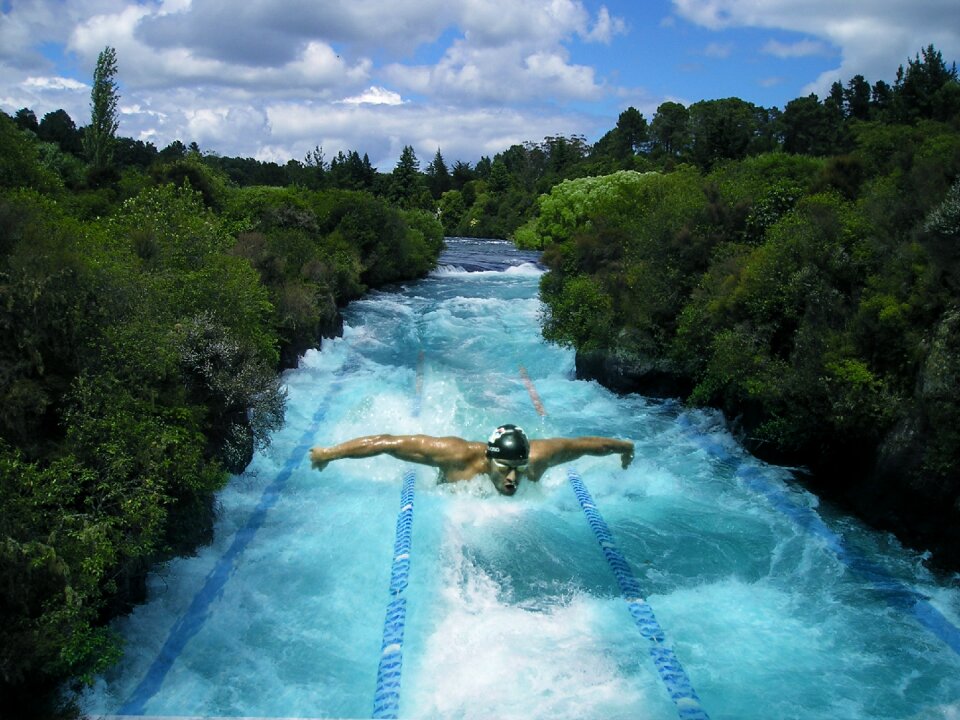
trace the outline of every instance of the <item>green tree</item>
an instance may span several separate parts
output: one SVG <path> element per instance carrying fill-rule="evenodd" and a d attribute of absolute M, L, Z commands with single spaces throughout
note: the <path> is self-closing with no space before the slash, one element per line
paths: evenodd
<path fill-rule="evenodd" d="M 814 93 L 805 97 L 795 99 L 787 103 L 781 119 L 784 139 L 783 149 L 787 152 L 820 156 L 833 154 L 838 148 L 838 118 L 820 102 Z"/>
<path fill-rule="evenodd" d="M 462 190 L 467 183 L 476 179 L 476 174 L 469 162 L 459 160 L 454 163 L 451 173 L 451 189 L 456 190 Z"/>
<path fill-rule="evenodd" d="M 871 89 L 869 84 L 862 75 L 858 74 L 848 82 L 846 89 L 844 91 L 844 103 L 847 116 L 854 119 L 863 120 L 869 119 L 870 115 L 870 111 Z"/>
<path fill-rule="evenodd" d="M 15 114 L 14 119 L 18 127 L 23 130 L 27 130 L 36 134 L 39 130 L 39 122 L 33 110 L 26 108 L 21 108 Z"/>
<path fill-rule="evenodd" d="M 77 128 L 73 120 L 65 110 L 59 109 L 45 114 L 38 125 L 38 136 L 41 140 L 58 144 L 63 151 L 76 155 L 81 155 L 82 149 L 82 134 Z"/>
<path fill-rule="evenodd" d="M 911 122 L 922 119 L 950 120 L 960 109 L 960 90 L 957 86 L 957 71 L 955 63 L 948 67 L 944 61 L 940 52 L 931 44 L 907 63 L 906 69 L 901 65 L 898 70 L 894 90 L 894 103 L 898 120 L 905 122 Z"/>
<path fill-rule="evenodd" d="M 99 55 L 93 78 L 93 84 L 91 92 L 91 121 L 84 134 L 84 148 L 88 161 L 96 172 L 102 170 L 112 163 L 116 132 L 119 126 L 118 115 L 119 92 L 116 77 L 118 69 L 115 49 L 108 46 Z"/>
<path fill-rule="evenodd" d="M 451 179 L 450 174 L 439 148 L 432 162 L 427 166 L 426 175 L 427 184 L 434 199 L 438 199 L 446 192 L 451 189 Z"/>
<path fill-rule="evenodd" d="M 420 166 L 413 147 L 408 145 L 403 148 L 401 155 L 391 177 L 389 187 L 389 199 L 403 208 L 428 208 L 432 206 L 430 194 L 423 176 L 420 171 Z"/>
<path fill-rule="evenodd" d="M 685 150 L 689 141 L 689 113 L 686 107 L 679 103 L 668 101 L 659 106 L 651 124 L 650 131 L 653 143 L 654 149 L 658 154 L 669 157 L 675 157 Z"/>
<path fill-rule="evenodd" d="M 753 105 L 737 98 L 728 98 L 719 100 L 703 101 L 693 104 L 689 109 L 689 124 L 693 159 L 701 168 L 708 169 L 719 160 L 740 159 L 746 156 L 751 142 L 758 132 L 756 109 Z"/>

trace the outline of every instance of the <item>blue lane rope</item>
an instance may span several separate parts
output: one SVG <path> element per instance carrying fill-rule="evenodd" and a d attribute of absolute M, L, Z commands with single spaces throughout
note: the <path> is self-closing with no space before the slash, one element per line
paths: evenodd
<path fill-rule="evenodd" d="M 414 503 L 415 474 L 412 469 L 405 472 L 401 494 L 401 507 L 397 517 L 396 534 L 389 592 L 392 599 L 387 606 L 374 701 L 373 718 L 398 718 L 402 662 L 402 647 L 405 627 L 407 603 L 404 593 L 408 585 L 410 565 Z"/>
<path fill-rule="evenodd" d="M 701 702 L 679 660 L 671 648 L 665 644 L 665 636 L 648 603 L 643 599 L 639 583 L 616 544 L 607 525 L 580 476 L 574 469 L 568 469 L 568 478 L 581 507 L 606 559 L 616 578 L 631 615 L 642 636 L 650 642 L 649 651 L 652 660 L 682 720 L 710 720 L 702 706 Z"/>
<path fill-rule="evenodd" d="M 921 594 L 890 576 L 886 570 L 844 542 L 843 538 L 827 526 L 815 510 L 797 503 L 781 488 L 776 485 L 757 467 L 733 455 L 725 447 L 699 432 L 687 416 L 680 416 L 677 421 L 687 434 L 712 457 L 734 467 L 734 475 L 750 489 L 766 498 L 772 507 L 787 517 L 808 533 L 824 540 L 826 546 L 851 570 L 869 581 L 878 594 L 893 608 L 913 616 L 918 623 L 960 656 L 960 629 L 949 620 Z"/>
<path fill-rule="evenodd" d="M 402 662 L 402 648 L 406 617 L 407 600 L 403 595 L 408 583 L 411 553 L 415 475 L 412 469 L 405 472 L 401 492 L 401 506 L 397 519 L 393 561 L 391 572 L 390 594 L 392 599 L 387 606 L 374 701 L 373 718 L 398 718 Z M 425 352 L 421 349 L 417 358 L 413 417 L 419 417 L 422 406 L 422 390 Z"/>
<path fill-rule="evenodd" d="M 144 715 L 147 702 L 158 692 L 173 664 L 189 642 L 201 629 L 210 615 L 210 607 L 221 595 L 225 585 L 232 575 L 237 561 L 264 522 L 268 512 L 275 504 L 292 472 L 301 464 L 326 416 L 332 399 L 340 391 L 346 374 L 357 367 L 358 360 L 352 357 L 337 371 L 326 396 L 314 414 L 309 425 L 274 480 L 265 488 L 256 507 L 243 527 L 238 530 L 231 544 L 207 576 L 203 585 L 182 617 L 174 624 L 157 656 L 141 681 L 118 711 L 118 715 Z"/>

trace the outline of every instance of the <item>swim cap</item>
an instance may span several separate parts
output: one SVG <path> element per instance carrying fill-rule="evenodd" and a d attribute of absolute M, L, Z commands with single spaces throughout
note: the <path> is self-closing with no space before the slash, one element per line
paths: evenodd
<path fill-rule="evenodd" d="M 509 463 L 521 463 L 527 461 L 529 456 L 530 444 L 527 437 L 522 429 L 512 424 L 506 424 L 497 428 L 492 434 L 488 440 L 486 452 L 486 457 Z"/>

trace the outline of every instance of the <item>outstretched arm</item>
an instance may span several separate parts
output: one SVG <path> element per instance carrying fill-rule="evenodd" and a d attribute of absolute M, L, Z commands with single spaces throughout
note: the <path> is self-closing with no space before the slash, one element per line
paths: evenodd
<path fill-rule="evenodd" d="M 314 469 L 323 470 L 330 461 L 346 458 L 363 458 L 381 454 L 387 454 L 402 460 L 439 467 L 445 467 L 457 464 L 468 451 L 470 443 L 460 438 L 454 437 L 443 437 L 439 438 L 425 435 L 397 435 L 382 434 L 355 438 L 331 447 L 314 446 L 310 451 L 311 462 Z"/>
<path fill-rule="evenodd" d="M 598 437 L 559 438 L 531 441 L 531 463 L 541 466 L 541 472 L 552 466 L 575 460 L 585 455 L 591 455 L 600 456 L 612 454 L 620 454 L 622 467 L 627 468 L 633 460 L 634 454 L 634 442 L 612 438 Z"/>

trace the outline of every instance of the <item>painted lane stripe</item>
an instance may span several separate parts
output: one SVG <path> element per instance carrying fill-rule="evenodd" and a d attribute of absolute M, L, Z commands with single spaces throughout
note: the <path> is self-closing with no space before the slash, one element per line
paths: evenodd
<path fill-rule="evenodd" d="M 391 598 L 386 610 L 374 701 L 373 718 L 397 718 L 399 711 L 402 663 L 402 647 L 405 629 L 407 602 L 403 595 L 408 584 L 412 544 L 412 532 L 414 503 L 415 473 L 411 468 L 404 475 L 401 491 L 400 510 L 397 518 L 390 586 L 389 590 Z M 422 407 L 422 394 L 425 352 L 421 349 L 417 358 L 413 417 L 419 417 Z"/>
<path fill-rule="evenodd" d="M 709 720 L 700 700 L 679 660 L 671 648 L 665 644 L 664 634 L 649 605 L 641 596 L 639 583 L 622 554 L 617 547 L 609 528 L 595 504 L 580 475 L 574 469 L 568 469 L 568 479 L 592 530 L 617 581 L 630 613 L 642 636 L 649 641 L 649 654 L 667 691 L 675 705 L 679 716 L 683 720 Z"/>
<path fill-rule="evenodd" d="M 373 718 L 397 718 L 399 711 L 403 643 L 406 619 L 407 601 L 404 595 L 409 579 L 414 503 L 415 472 L 411 469 L 405 472 L 401 494 L 401 508 L 398 514 L 389 592 L 392 599 L 387 606 L 374 700 Z"/>
<path fill-rule="evenodd" d="M 709 720 L 689 679 L 672 649 L 665 645 L 665 636 L 650 606 L 643 598 L 639 583 L 616 544 L 608 527 L 579 474 L 573 469 L 568 469 L 568 479 L 609 566 L 614 573 L 631 617 L 643 637 L 650 642 L 649 653 L 654 665 L 674 704 L 681 720 Z M 521 364 L 520 373 L 536 410 L 542 417 L 546 412 L 532 381 Z"/>
<path fill-rule="evenodd" d="M 734 465 L 734 475 L 749 489 L 766 498 L 770 505 L 809 534 L 821 538 L 826 546 L 851 570 L 870 582 L 878 593 L 891 607 L 911 615 L 922 626 L 960 655 L 960 629 L 949 620 L 920 593 L 890 576 L 886 570 L 846 543 L 840 535 L 830 529 L 815 510 L 797 503 L 781 488 L 774 483 L 757 467 L 735 456 L 720 444 L 699 432 L 686 415 L 676 419 L 687 436 L 714 458 L 729 465 Z"/>
<path fill-rule="evenodd" d="M 147 704 L 159 690 L 172 666 L 190 641 L 202 628 L 210 614 L 211 605 L 221 596 L 224 587 L 232 575 L 237 561 L 262 526 L 270 509 L 275 505 L 289 477 L 302 462 L 327 414 L 331 401 L 341 389 L 346 375 L 357 367 L 359 360 L 352 357 L 337 371 L 325 397 L 311 419 L 310 423 L 274 480 L 263 490 L 260 500 L 243 527 L 238 530 L 230 546 L 218 560 L 185 612 L 171 628 L 161 649 L 143 678 L 118 711 L 120 715 L 143 715 Z"/>

